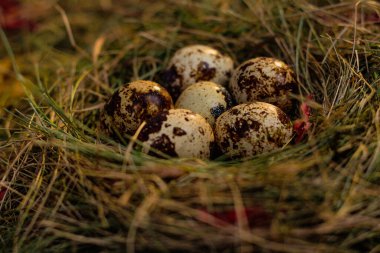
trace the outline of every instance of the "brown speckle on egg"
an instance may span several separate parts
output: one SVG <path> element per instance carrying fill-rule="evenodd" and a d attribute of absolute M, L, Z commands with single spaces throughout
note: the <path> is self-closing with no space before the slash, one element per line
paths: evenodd
<path fill-rule="evenodd" d="M 150 144 L 151 148 L 153 148 L 162 152 L 170 156 L 174 157 L 178 157 L 178 155 L 175 150 L 175 145 L 171 140 L 168 135 L 164 134 L 161 135 L 152 140 L 152 143 Z"/>
<path fill-rule="evenodd" d="M 289 142 L 292 136 L 292 125 L 290 120 L 282 110 L 275 106 L 264 102 L 252 102 L 254 103 L 241 104 L 236 106 L 222 114 L 217 120 L 215 127 L 215 135 L 217 143 L 222 152 L 231 157 L 250 157 L 277 149 L 282 147 Z"/>
<path fill-rule="evenodd" d="M 290 113 L 293 109 L 293 102 L 289 95 L 291 93 L 297 92 L 297 84 L 294 73 L 290 67 L 283 62 L 274 58 L 259 57 L 257 58 L 251 59 L 241 64 L 234 72 L 230 81 L 230 90 L 237 102 L 242 103 L 258 101 L 266 102 L 276 105 L 286 112 Z"/>
<path fill-rule="evenodd" d="M 191 77 L 195 79 L 196 82 L 204 80 L 212 80 L 215 76 L 216 72 L 216 68 L 214 67 L 210 67 L 210 64 L 204 61 L 200 61 L 198 65 L 196 70 L 192 70 L 190 74 Z"/>
<path fill-rule="evenodd" d="M 121 136 L 133 134 L 140 124 L 143 121 L 153 116 L 155 116 L 161 112 L 173 108 L 173 103 L 170 94 L 163 87 L 156 83 L 149 81 L 138 80 L 130 83 L 118 89 L 110 98 L 105 105 L 102 114 L 101 120 L 104 127 L 110 133 L 114 133 Z"/>
<path fill-rule="evenodd" d="M 214 105 L 211 109 L 210 107 L 210 113 L 215 119 L 221 115 L 226 109 L 225 106 L 221 105 L 223 104 L 219 104 L 215 106 Z"/>
<path fill-rule="evenodd" d="M 174 157 L 209 159 L 214 139 L 212 128 L 202 116 L 185 109 L 171 109 L 171 110 L 163 112 L 147 121 L 138 137 L 141 142 L 142 140 L 142 152 L 153 154 L 152 149 L 155 149 L 168 155 Z"/>
<path fill-rule="evenodd" d="M 186 135 L 186 131 L 185 131 L 179 127 L 174 127 L 173 130 L 173 134 L 177 136 L 181 136 Z"/>

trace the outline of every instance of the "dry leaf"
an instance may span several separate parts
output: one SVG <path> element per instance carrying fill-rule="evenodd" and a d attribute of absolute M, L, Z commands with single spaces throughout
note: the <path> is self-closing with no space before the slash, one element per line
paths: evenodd
<path fill-rule="evenodd" d="M 24 96 L 24 91 L 21 84 L 17 81 L 13 72 L 11 63 L 10 59 L 6 58 L 2 58 L 4 59 L 0 59 L 0 108 L 2 108 L 12 104 Z"/>

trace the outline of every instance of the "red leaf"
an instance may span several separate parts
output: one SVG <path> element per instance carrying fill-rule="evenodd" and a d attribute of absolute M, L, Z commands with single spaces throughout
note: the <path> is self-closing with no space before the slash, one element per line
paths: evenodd
<path fill-rule="evenodd" d="M 374 13 L 370 13 L 366 15 L 365 14 L 364 20 L 368 22 L 375 23 L 380 23 L 380 15 L 378 13 L 372 12 Z"/>
<path fill-rule="evenodd" d="M 299 143 L 304 137 L 307 134 L 308 128 L 309 130 L 312 124 L 310 122 L 302 120 L 303 119 L 299 119 L 295 121 L 294 121 L 293 125 L 293 129 L 296 134 L 296 138 L 295 143 Z"/>
<path fill-rule="evenodd" d="M 253 207 L 248 207 L 243 210 L 244 213 L 251 227 L 265 227 L 269 226 L 271 221 L 271 217 L 262 207 L 258 206 L 251 206 Z M 238 216 L 235 209 L 230 209 L 228 210 L 220 211 L 216 212 L 212 212 L 204 211 L 208 214 L 211 215 L 221 221 L 218 225 L 222 226 L 227 225 L 224 223 L 231 224 L 236 224 L 238 219 Z"/>
<path fill-rule="evenodd" d="M 26 29 L 27 30 L 32 30 L 36 27 L 36 23 L 31 20 L 22 17 L 21 11 L 22 9 L 22 5 L 18 2 L 20 1 L 12 0 L 1 0 L 0 3 L 0 12 L 2 15 L 0 22 L 1 27 L 5 30 L 12 31 L 17 31 Z"/>
<path fill-rule="evenodd" d="M 19 1 L 15 0 L 1 0 L 0 3 L 0 10 L 1 8 L 4 14 L 5 12 L 5 11 L 11 8 L 19 5 Z"/>
<path fill-rule="evenodd" d="M 293 124 L 293 129 L 296 135 L 296 138 L 295 143 L 299 143 L 304 137 L 305 136 L 312 125 L 309 120 L 311 115 L 311 108 L 306 104 L 308 103 L 305 102 L 301 103 L 300 108 L 301 118 L 294 121 Z M 308 100 L 313 100 L 313 96 L 308 94 L 307 99 Z"/>
<path fill-rule="evenodd" d="M 6 193 L 6 189 L 4 189 L 0 188 L 0 200 L 1 202 L 4 198 Z"/>

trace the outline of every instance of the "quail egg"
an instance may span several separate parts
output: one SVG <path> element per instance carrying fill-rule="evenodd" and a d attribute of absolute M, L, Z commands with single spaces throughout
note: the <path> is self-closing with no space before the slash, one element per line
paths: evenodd
<path fill-rule="evenodd" d="M 215 129 L 215 135 L 216 141 L 221 151 L 231 157 L 250 157 L 280 148 L 290 141 L 292 137 L 292 123 L 285 113 L 279 107 L 263 102 L 252 102 L 238 105 L 225 112 L 217 119 Z"/>
<path fill-rule="evenodd" d="M 172 110 L 162 112 L 155 117 L 148 120 L 140 133 L 138 138 L 142 143 L 142 151 L 148 153 L 152 148 L 173 157 L 208 159 L 214 142 L 214 135 L 211 127 L 202 116 L 185 109 L 170 109 Z"/>
<path fill-rule="evenodd" d="M 216 120 L 223 112 L 232 107 L 232 98 L 228 91 L 224 87 L 213 82 L 207 81 L 202 81 L 191 85 L 183 91 L 177 100 L 174 108 L 181 108 L 188 109 L 194 112 L 199 114 L 205 118 L 212 127 Z"/>
<path fill-rule="evenodd" d="M 212 47 L 201 45 L 191 45 L 178 50 L 171 59 L 164 75 L 164 80 L 165 86 L 174 98 L 175 100 L 182 91 L 190 85 L 200 81 L 211 81 L 223 85 L 227 84 L 233 70 L 233 60 L 228 56 L 224 55 L 220 52 Z"/>
<path fill-rule="evenodd" d="M 118 134 L 122 136 L 126 134 L 131 135 L 137 129 L 141 122 L 166 110 L 173 108 L 173 102 L 171 97 L 165 88 L 154 82 L 142 80 L 134 81 L 118 89 L 109 99 L 105 105 L 102 113 L 101 120 L 106 132 Z"/>
<path fill-rule="evenodd" d="M 230 90 L 233 96 L 238 103 L 242 103 L 258 101 L 266 102 L 276 105 L 286 112 L 291 113 L 293 106 L 293 101 L 288 97 L 289 93 L 297 91 L 297 84 L 295 80 L 294 73 L 290 67 L 283 62 L 274 58 L 258 57 L 244 62 L 234 71 L 230 81 Z"/>

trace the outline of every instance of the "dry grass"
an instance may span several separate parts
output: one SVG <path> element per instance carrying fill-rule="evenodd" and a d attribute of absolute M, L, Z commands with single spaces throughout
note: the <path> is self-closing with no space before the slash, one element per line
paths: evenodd
<path fill-rule="evenodd" d="M 2 55 L 8 54 L 13 61 L 19 63 L 14 73 L 25 89 L 26 98 L 2 110 L 0 123 L 0 187 L 7 190 L 4 200 L 0 203 L 0 252 L 141 252 L 145 251 L 242 252 L 380 252 L 380 110 L 379 106 L 380 64 L 380 4 L 375 1 L 256 1 L 252 0 L 156 1 L 68 0 L 57 5 L 53 0 L 28 2 L 26 14 L 36 10 L 34 17 L 39 24 L 33 33 L 8 34 L 2 37 L 3 45 L 9 40 L 11 46 L 0 48 Z M 306 95 L 313 94 L 316 101 L 308 101 L 313 110 L 312 127 L 307 138 L 302 143 L 290 145 L 282 150 L 243 161 L 203 161 L 183 159 L 160 160 L 128 149 L 127 143 L 119 144 L 97 132 L 99 111 L 108 95 L 121 84 L 134 79 L 155 79 L 175 49 L 193 43 L 209 44 L 229 53 L 237 63 L 254 56 L 275 56 L 292 65 L 301 84 L 299 100 L 303 100 Z M 212 214 L 235 211 L 238 215 L 236 224 L 232 224 Z M 259 212 L 253 218 L 240 211 L 245 208 Z M 262 225 L 248 224 L 261 221 Z"/>

